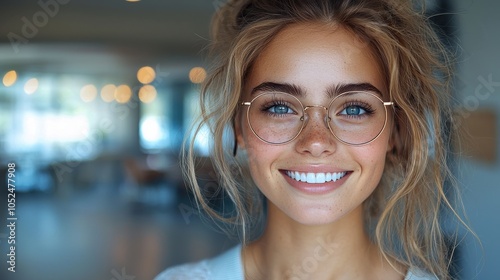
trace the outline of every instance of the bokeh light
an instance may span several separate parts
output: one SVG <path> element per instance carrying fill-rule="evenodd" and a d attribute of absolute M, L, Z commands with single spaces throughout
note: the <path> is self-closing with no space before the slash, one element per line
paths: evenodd
<path fill-rule="evenodd" d="M 139 99 L 144 103 L 149 103 L 155 100 L 157 95 L 157 91 L 155 87 L 151 85 L 145 85 L 141 87 L 139 91 Z"/>
<path fill-rule="evenodd" d="M 200 67 L 195 67 L 191 69 L 189 73 L 189 78 L 191 82 L 197 84 L 202 83 L 205 79 L 207 74 L 204 68 Z"/>
<path fill-rule="evenodd" d="M 83 101 L 88 103 L 89 102 L 93 101 L 96 97 L 98 92 L 96 86 L 92 84 L 88 84 L 88 85 L 83 86 L 81 90 L 80 91 L 80 97 L 82 100 Z"/>
<path fill-rule="evenodd" d="M 16 81 L 17 79 L 17 75 L 16 71 L 12 70 L 6 73 L 3 78 L 3 82 L 4 86 L 9 87 L 13 85 Z"/>
<path fill-rule="evenodd" d="M 116 89 L 114 93 L 114 97 L 117 102 L 120 103 L 127 103 L 130 99 L 132 95 L 132 93 L 131 88 L 127 85 L 119 85 Z"/>
<path fill-rule="evenodd" d="M 24 86 L 24 90 L 26 94 L 32 94 L 36 92 L 38 88 L 39 84 L 38 79 L 34 78 L 32 78 L 27 81 Z"/>
<path fill-rule="evenodd" d="M 113 101 L 115 98 L 115 92 L 117 88 L 115 85 L 111 84 L 106 84 L 108 85 L 103 86 L 101 90 L 101 98 L 103 101 L 108 103 Z"/>
<path fill-rule="evenodd" d="M 137 73 L 137 80 L 143 84 L 148 84 L 155 80 L 156 74 L 155 70 L 153 68 L 149 66 L 144 66 L 139 69 Z"/>

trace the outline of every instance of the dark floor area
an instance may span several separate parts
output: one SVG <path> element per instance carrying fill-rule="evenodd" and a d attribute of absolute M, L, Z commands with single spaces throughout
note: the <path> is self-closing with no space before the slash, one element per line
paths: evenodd
<path fill-rule="evenodd" d="M 6 244 L 7 230 L 0 230 L 2 268 L 0 279 L 13 280 L 78 280 L 82 279 L 109 280 L 122 280 L 126 279 L 145 280 L 151 279 L 165 268 L 176 264 L 198 260 L 218 253 L 231 247 L 236 243 L 201 220 L 187 196 L 181 196 L 165 188 L 141 189 L 132 194 L 128 193 L 121 187 L 92 186 L 81 189 L 76 188 L 72 191 L 48 193 L 17 193 L 16 264 L 16 273 L 6 273 Z"/>

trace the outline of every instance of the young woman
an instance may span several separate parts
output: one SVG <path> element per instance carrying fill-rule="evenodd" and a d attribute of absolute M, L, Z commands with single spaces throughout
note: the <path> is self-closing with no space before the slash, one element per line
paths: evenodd
<path fill-rule="evenodd" d="M 201 92 L 202 120 L 195 133 L 204 125 L 210 126 L 214 138 L 212 160 L 218 174 L 221 188 L 234 204 L 234 211 L 230 214 L 214 210 L 196 179 L 193 139 L 185 158 L 188 178 L 199 205 L 211 215 L 240 229 L 242 245 L 212 259 L 171 268 L 159 275 L 156 279 L 400 279 L 449 279 L 450 247 L 446 245 L 440 219 L 443 207 L 452 208 L 445 195 L 444 182 L 451 178 L 446 161 L 452 127 L 446 82 L 449 77 L 445 51 L 423 16 L 413 10 L 410 1 L 375 0 L 241 0 L 228 2 L 216 15 L 212 45 L 214 64 Z M 226 139 L 234 133 L 235 149 Z"/>

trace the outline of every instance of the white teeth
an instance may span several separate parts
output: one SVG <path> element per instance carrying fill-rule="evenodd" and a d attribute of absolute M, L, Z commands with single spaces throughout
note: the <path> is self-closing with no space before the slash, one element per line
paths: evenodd
<path fill-rule="evenodd" d="M 331 181 L 332 179 L 332 174 L 330 173 L 326 173 L 325 180 L 326 181 Z"/>
<path fill-rule="evenodd" d="M 323 183 L 332 181 L 336 181 L 343 177 L 347 174 L 347 172 L 343 172 L 321 173 L 302 173 L 295 171 L 286 171 L 286 174 L 293 179 L 297 181 L 305 182 L 313 184 L 318 183 Z"/>
<path fill-rule="evenodd" d="M 302 181 L 306 182 L 307 180 L 306 174 L 304 173 L 303 173 L 299 176 L 301 177 L 296 177 L 297 182 L 298 181 Z"/>
<path fill-rule="evenodd" d="M 307 182 L 311 182 L 315 181 L 314 182 L 316 181 L 316 177 L 314 173 L 307 173 Z"/>
<path fill-rule="evenodd" d="M 325 173 L 318 173 L 316 176 L 316 182 L 319 183 L 325 183 L 325 177 L 326 177 Z"/>

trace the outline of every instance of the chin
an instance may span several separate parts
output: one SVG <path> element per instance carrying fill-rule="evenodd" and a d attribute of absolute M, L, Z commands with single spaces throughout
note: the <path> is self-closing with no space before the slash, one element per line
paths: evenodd
<path fill-rule="evenodd" d="M 310 226 L 319 226 L 332 224 L 342 219 L 347 213 L 341 209 L 336 210 L 329 206 L 324 207 L 328 209 L 302 209 L 298 211 L 294 211 L 294 213 L 284 213 L 289 217 L 296 222 L 303 225 Z"/>

